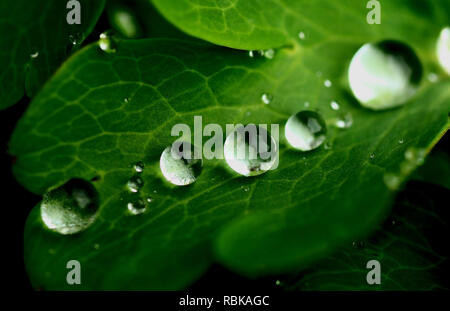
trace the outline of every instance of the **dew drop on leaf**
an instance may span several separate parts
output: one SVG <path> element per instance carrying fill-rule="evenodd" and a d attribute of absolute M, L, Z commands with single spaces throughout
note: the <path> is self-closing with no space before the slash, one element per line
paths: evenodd
<path fill-rule="evenodd" d="M 115 44 L 111 36 L 108 32 L 103 32 L 105 33 L 100 34 L 99 45 L 100 49 L 105 52 L 108 53 L 116 53 Z"/>
<path fill-rule="evenodd" d="M 195 182 L 200 175 L 202 170 L 202 165 L 203 165 L 200 153 L 193 145 L 187 142 L 175 142 L 171 147 L 167 147 L 163 152 L 160 158 L 160 168 L 162 173 L 166 180 L 175 185 L 180 186 L 190 185 Z"/>
<path fill-rule="evenodd" d="M 77 233 L 86 229 L 95 221 L 99 207 L 99 197 L 96 188 L 88 182 L 80 179 L 72 179 L 61 186 L 46 193 L 44 196 L 40 206 L 41 217 L 44 223 L 49 229 L 65 235 Z"/>
<path fill-rule="evenodd" d="M 324 81 L 324 86 L 328 88 L 332 86 L 332 82 L 331 81 L 327 79 L 327 80 Z"/>
<path fill-rule="evenodd" d="M 39 55 L 39 51 L 35 48 L 33 48 L 31 52 L 30 57 L 33 59 L 37 58 Z"/>
<path fill-rule="evenodd" d="M 273 167 L 277 159 L 278 153 L 278 148 L 275 140 L 267 129 L 262 126 L 251 124 L 244 126 L 241 125 L 235 128 L 227 137 L 224 146 L 224 154 L 227 164 L 236 172 L 245 176 L 255 176 L 265 173 Z"/>
<path fill-rule="evenodd" d="M 141 189 L 144 184 L 142 178 L 136 175 L 134 175 L 128 180 L 127 185 L 128 188 L 131 192 L 136 193 Z"/>
<path fill-rule="evenodd" d="M 340 109 L 340 105 L 335 101 L 331 101 L 330 106 L 333 110 L 338 110 Z"/>
<path fill-rule="evenodd" d="M 267 105 L 271 103 L 273 99 L 273 96 L 271 94 L 265 93 L 261 96 L 261 97 L 262 102 Z"/>
<path fill-rule="evenodd" d="M 144 167 L 145 167 L 143 162 L 140 161 L 136 163 L 135 162 L 134 169 L 137 173 L 142 173 L 144 169 Z"/>
<path fill-rule="evenodd" d="M 351 90 L 356 98 L 362 106 L 375 110 L 387 109 L 393 107 L 404 104 L 410 98 L 414 95 L 420 82 L 422 75 L 422 66 L 415 52 L 408 46 L 402 43 L 394 41 L 383 41 L 376 44 L 366 44 L 361 47 L 352 58 L 348 71 L 348 78 Z"/>
<path fill-rule="evenodd" d="M 349 128 L 353 125 L 353 118 L 352 114 L 348 113 L 347 113 L 339 116 L 336 121 L 335 124 L 338 128 L 344 129 Z"/>
<path fill-rule="evenodd" d="M 147 205 L 145 201 L 141 199 L 140 199 L 135 200 L 135 201 L 127 203 L 127 208 L 130 213 L 134 215 L 138 215 L 143 213 L 146 211 Z"/>
<path fill-rule="evenodd" d="M 440 33 L 436 49 L 438 59 L 440 64 L 445 71 L 450 75 L 450 27 L 445 27 Z"/>
<path fill-rule="evenodd" d="M 300 40 L 304 40 L 306 36 L 305 37 L 305 33 L 301 31 L 302 32 L 299 32 L 298 36 Z"/>
<path fill-rule="evenodd" d="M 296 149 L 303 151 L 309 151 L 319 147 L 325 140 L 327 131 L 326 124 L 323 118 L 317 113 L 313 111 L 301 111 L 291 116 L 288 120 L 285 127 L 285 136 L 290 145 Z"/>
<path fill-rule="evenodd" d="M 398 189 L 401 183 L 401 180 L 399 175 L 392 173 L 386 173 L 383 178 L 384 182 L 388 189 L 394 191 Z"/>

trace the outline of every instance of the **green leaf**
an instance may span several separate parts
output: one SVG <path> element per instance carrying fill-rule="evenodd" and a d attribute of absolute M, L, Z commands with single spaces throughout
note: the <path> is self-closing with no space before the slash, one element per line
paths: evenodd
<path fill-rule="evenodd" d="M 33 97 L 46 81 L 66 58 L 71 51 L 76 50 L 93 29 L 103 9 L 105 0 L 96 1 L 80 0 L 81 10 L 81 24 L 69 25 L 66 20 L 66 16 L 71 10 L 66 8 L 68 1 L 54 0 L 39 1 L 33 0 L 3 0 L 0 4 L 0 109 L 8 107 L 14 104 L 22 98 L 25 92 L 29 97 Z M 75 39 L 76 45 L 72 43 Z"/>
<path fill-rule="evenodd" d="M 291 290 L 424 290 L 449 289 L 445 271 L 449 263 L 448 244 L 446 240 L 449 228 L 447 223 L 449 214 L 444 203 L 448 195 L 448 190 L 418 182 L 410 182 L 405 190 L 399 194 L 391 217 L 367 241 L 356 241 L 354 246 L 348 246 L 314 265 L 305 271 L 298 277 L 290 277 L 281 282 L 284 289 Z M 381 269 L 381 284 L 369 285 L 366 281 L 366 276 L 369 271 L 366 267 L 366 263 L 372 259 L 379 260 Z"/>
<path fill-rule="evenodd" d="M 414 180 L 418 180 L 440 185 L 449 189 L 450 189 L 450 157 L 448 153 L 442 150 L 437 150 L 437 152 L 432 153 L 423 166 L 418 169 L 413 175 L 412 177 Z"/>
<path fill-rule="evenodd" d="M 373 230 L 388 211 L 393 194 L 383 183 L 385 172 L 396 171 L 404 160 L 405 149 L 412 147 L 430 149 L 447 128 L 450 105 L 450 80 L 442 75 L 439 83 L 422 82 L 419 92 L 404 107 L 382 112 L 369 111 L 361 107 L 349 93 L 345 80 L 347 65 L 355 51 L 364 43 L 382 37 L 369 26 L 360 27 L 365 36 L 334 36 L 334 32 L 351 26 L 343 23 L 320 35 L 320 44 L 305 46 L 298 44 L 277 50 L 274 59 L 250 58 L 248 53 L 189 41 L 156 39 L 116 42 L 116 53 L 104 53 L 95 45 L 89 46 L 69 59 L 33 101 L 13 134 L 10 152 L 17 157 L 14 168 L 16 178 L 32 192 L 41 193 L 74 177 L 93 179 L 102 203 L 99 218 L 89 229 L 75 236 L 61 236 L 44 229 L 37 206 L 30 215 L 25 230 L 25 262 L 33 287 L 50 289 L 172 289 L 184 287 L 200 276 L 215 259 L 242 273 L 250 275 L 270 274 L 304 266 L 347 242 Z M 222 160 L 205 160 L 201 176 L 192 186 L 177 188 L 166 184 L 159 170 L 159 158 L 164 148 L 173 142 L 170 132 L 173 125 L 186 122 L 193 130 L 193 116 L 202 115 L 204 124 L 215 123 L 223 125 L 233 123 L 284 124 L 290 115 L 302 109 L 307 100 L 311 109 L 318 110 L 329 124 L 328 143 L 332 146 L 303 154 L 288 148 L 282 136 L 279 167 L 261 176 L 247 179 L 230 172 Z M 435 66 L 434 47 L 426 43 L 439 33 L 440 14 L 432 17 L 416 17 L 424 29 L 415 27 L 417 21 L 391 28 L 389 38 L 401 38 L 416 49 L 427 73 Z M 146 167 L 142 176 L 145 184 L 140 192 L 143 197 L 151 196 L 153 200 L 147 213 L 136 216 L 127 215 L 126 204 L 130 198 L 125 185 L 134 172 L 131 164 L 144 160 Z M 80 287 L 66 285 L 66 262 L 72 259 L 80 260 L 84 278 Z M 355 124 L 345 131 L 332 125 L 340 113 L 351 113 Z M 404 6 L 392 18 L 423 13 Z M 260 100 L 263 93 L 273 94 L 273 101 L 267 106 Z M 329 108 L 332 100 L 338 101 L 342 109 L 337 112 Z M 324 87 L 325 78 L 334 82 L 331 88 Z M 395 23 L 385 18 L 387 25 Z"/>
<path fill-rule="evenodd" d="M 356 39 L 369 40 L 376 36 L 391 36 L 398 31 L 404 32 L 407 36 L 432 33 L 430 27 L 439 29 L 446 25 L 450 19 L 450 8 L 447 0 L 425 1 L 408 0 L 404 1 L 381 1 L 381 25 L 367 25 L 366 16 L 370 10 L 366 8 L 368 1 L 345 0 L 336 1 L 328 0 L 312 1 L 298 0 L 148 0 L 153 2 L 163 15 L 172 23 L 188 34 L 216 44 L 239 49 L 265 49 L 289 45 L 298 40 L 301 31 L 304 35 L 303 44 L 318 44 L 325 38 L 332 38 L 338 40 Z M 420 38 L 422 45 L 435 38 L 424 35 Z M 435 25 L 428 22 L 435 17 Z M 409 26 L 404 27 L 405 23 Z"/>

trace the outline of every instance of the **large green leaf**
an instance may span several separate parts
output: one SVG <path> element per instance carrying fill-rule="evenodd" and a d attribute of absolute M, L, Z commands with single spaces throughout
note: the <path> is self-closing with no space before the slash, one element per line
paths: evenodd
<path fill-rule="evenodd" d="M 60 236 L 45 229 L 40 219 L 38 206 L 32 211 L 25 229 L 25 261 L 33 286 L 49 289 L 159 289 L 184 287 L 198 277 L 215 258 L 235 270 L 251 275 L 274 273 L 303 266 L 350 240 L 373 230 L 387 212 L 393 195 L 384 184 L 383 177 L 386 172 L 398 170 L 407 148 L 413 147 L 430 149 L 447 128 L 450 105 L 449 79 L 444 77 L 437 83 L 423 82 L 417 95 L 402 108 L 381 112 L 364 110 L 349 94 L 345 81 L 347 65 L 353 54 L 364 42 L 382 38 L 383 34 L 362 23 L 358 30 L 363 36 L 350 32 L 344 36 L 342 28 L 351 28 L 348 21 L 323 30 L 314 44 L 303 46 L 297 43 L 290 47 L 277 50 L 274 59 L 250 58 L 247 53 L 189 41 L 156 39 L 117 42 L 116 53 L 107 54 L 93 44 L 69 59 L 35 99 L 17 126 L 11 141 L 11 153 L 17 157 L 14 169 L 17 179 L 31 191 L 41 193 L 74 177 L 93 179 L 102 202 L 99 218 L 87 231 L 73 236 Z M 323 115 L 330 125 L 327 143 L 332 147 L 304 153 L 294 151 L 281 142 L 279 167 L 259 177 L 247 178 L 231 173 L 222 160 L 207 160 L 199 180 L 192 186 L 177 188 L 167 185 L 159 171 L 159 158 L 163 149 L 173 141 L 169 131 L 174 124 L 185 123 L 192 126 L 194 114 L 203 116 L 203 123 L 278 123 L 283 124 L 291 114 L 303 108 L 306 101 Z M 393 22 L 384 17 L 387 24 L 401 23 L 389 31 L 389 37 L 401 39 L 416 49 L 427 72 L 436 69 L 432 42 L 439 32 L 441 15 L 399 6 Z M 126 182 L 133 174 L 132 163 L 145 161 L 143 196 L 151 196 L 153 200 L 147 213 L 137 216 L 128 216 Z M 77 258 L 82 264 L 82 285 L 73 288 L 66 284 L 66 261 Z M 355 124 L 345 131 L 331 126 L 342 113 L 351 113 Z M 263 93 L 273 94 L 273 101 L 267 106 L 260 100 Z M 331 100 L 339 101 L 341 108 L 337 113 L 329 107 Z M 332 80 L 333 87 L 324 88 L 324 79 Z"/>
<path fill-rule="evenodd" d="M 263 49 L 289 45 L 298 38 L 301 31 L 304 36 L 303 44 L 318 44 L 325 38 L 346 41 L 350 38 L 354 40 L 367 40 L 372 39 L 374 35 L 388 36 L 399 35 L 398 31 L 417 35 L 422 34 L 420 43 L 435 39 L 428 36 L 432 33 L 430 28 L 445 26 L 450 19 L 450 6 L 447 0 L 419 1 L 415 0 L 397 1 L 381 1 L 381 24 L 369 26 L 366 21 L 366 16 L 370 10 L 366 8 L 369 1 L 357 0 L 342 0 L 338 1 L 322 0 L 312 1 L 296 0 L 148 0 L 153 2 L 163 15 L 171 22 L 182 30 L 189 34 L 219 45 L 241 49 Z M 435 18 L 436 24 L 429 22 Z"/>
<path fill-rule="evenodd" d="M 449 264 L 449 247 L 447 242 L 449 213 L 445 202 L 448 195 L 447 189 L 412 181 L 400 194 L 396 200 L 392 215 L 387 222 L 378 229 L 374 235 L 365 241 L 357 241 L 325 259 L 320 261 L 302 273 L 300 277 L 290 277 L 285 280 L 281 281 L 281 285 L 287 290 L 424 290 L 449 289 L 449 284 L 445 272 Z M 381 273 L 381 284 L 368 285 L 366 281 L 366 276 L 369 271 L 366 267 L 367 262 L 374 259 L 380 261 Z"/>
<path fill-rule="evenodd" d="M 105 1 L 101 0 L 96 1 L 80 0 L 81 10 L 81 24 L 68 25 L 66 17 L 71 10 L 66 8 L 68 1 L 54 0 L 39 1 L 33 0 L 2 0 L 0 6 L 0 109 L 8 107 L 20 100 L 25 92 L 30 97 L 34 96 L 45 82 L 69 54 L 72 50 L 77 49 L 82 42 L 93 29 L 103 9 Z"/>

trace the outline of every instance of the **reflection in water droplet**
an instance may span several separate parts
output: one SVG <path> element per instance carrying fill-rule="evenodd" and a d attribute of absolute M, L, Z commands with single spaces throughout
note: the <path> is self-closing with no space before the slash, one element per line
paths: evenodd
<path fill-rule="evenodd" d="M 437 43 L 437 47 L 436 49 L 439 62 L 443 69 L 450 75 L 450 27 L 445 27 L 441 32 Z"/>
<path fill-rule="evenodd" d="M 95 221 L 99 207 L 99 198 L 96 189 L 89 183 L 80 179 L 72 179 L 62 186 L 50 191 L 44 195 L 40 208 L 41 217 L 45 225 L 52 230 L 65 235 L 77 233 L 86 229 Z"/>
<path fill-rule="evenodd" d="M 339 117 L 336 121 L 336 123 L 335 123 L 337 127 L 342 129 L 349 128 L 353 125 L 353 119 L 352 114 L 348 113 L 345 114 L 340 116 Z"/>
<path fill-rule="evenodd" d="M 262 102 L 265 104 L 270 104 L 273 99 L 273 96 L 271 94 L 265 93 L 264 93 L 261 98 Z"/>
<path fill-rule="evenodd" d="M 306 37 L 304 32 L 299 32 L 298 36 L 300 40 L 304 40 L 305 38 Z"/>
<path fill-rule="evenodd" d="M 171 147 L 167 147 L 163 152 L 160 159 L 160 169 L 166 180 L 175 185 L 182 186 L 188 185 L 194 183 L 199 176 L 202 170 L 202 165 L 203 165 L 200 151 L 191 144 L 187 142 L 176 141 Z"/>
<path fill-rule="evenodd" d="M 236 127 L 234 131 L 230 133 L 226 139 L 224 146 L 224 153 L 225 159 L 230 168 L 242 175 L 247 176 L 255 176 L 266 172 L 272 168 L 277 160 L 278 152 L 278 146 L 268 130 L 263 127 L 252 124 L 245 126 L 245 127 L 241 125 Z"/>
<path fill-rule="evenodd" d="M 128 203 L 127 206 L 129 212 L 134 215 L 138 215 L 144 213 L 146 210 L 147 205 L 145 201 L 141 199 L 138 199 L 138 200 L 131 202 Z"/>
<path fill-rule="evenodd" d="M 331 101 L 330 105 L 333 110 L 338 110 L 340 109 L 340 105 L 335 101 Z"/>
<path fill-rule="evenodd" d="M 289 118 L 285 127 L 285 136 L 290 145 L 296 149 L 303 151 L 307 151 L 312 150 L 320 146 L 325 141 L 327 129 L 325 122 L 319 114 L 313 111 L 301 111 Z"/>
<path fill-rule="evenodd" d="M 37 58 L 39 55 L 39 51 L 35 48 L 33 48 L 31 52 L 30 57 L 33 59 Z"/>
<path fill-rule="evenodd" d="M 131 192 L 135 193 L 139 191 L 142 187 L 144 184 L 142 178 L 136 175 L 134 177 L 133 175 L 127 183 L 128 188 Z"/>
<path fill-rule="evenodd" d="M 332 82 L 329 80 L 325 80 L 324 82 L 324 86 L 329 88 L 330 87 L 332 86 Z"/>
<path fill-rule="evenodd" d="M 363 106 L 375 110 L 385 109 L 397 106 L 405 103 L 416 91 L 422 76 L 422 67 L 420 61 L 412 49 L 408 46 L 402 43 L 393 41 L 383 41 L 377 44 L 366 44 L 361 47 L 353 57 L 348 72 L 348 78 L 351 89 L 354 95 Z"/>
<path fill-rule="evenodd" d="M 116 51 L 115 44 L 111 36 L 108 32 L 103 32 L 105 33 L 100 34 L 99 45 L 101 50 L 107 53 L 115 53 Z"/>
<path fill-rule="evenodd" d="M 140 161 L 138 162 L 134 165 L 134 170 L 138 173 L 142 173 L 144 169 L 144 167 L 145 167 L 143 162 Z"/>

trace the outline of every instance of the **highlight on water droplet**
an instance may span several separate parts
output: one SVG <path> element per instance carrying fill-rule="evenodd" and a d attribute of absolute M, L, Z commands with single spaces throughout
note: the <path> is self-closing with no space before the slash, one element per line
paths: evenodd
<path fill-rule="evenodd" d="M 324 81 L 324 86 L 328 88 L 332 86 L 332 82 L 331 81 L 327 79 L 327 80 Z"/>
<path fill-rule="evenodd" d="M 100 38 L 98 42 L 101 50 L 107 53 L 115 53 L 116 51 L 116 49 L 115 44 L 110 32 L 102 32 L 104 33 L 100 34 Z"/>
<path fill-rule="evenodd" d="M 160 168 L 162 173 L 166 180 L 175 185 L 180 186 L 185 186 L 194 183 L 201 174 L 203 162 L 201 158 L 201 151 L 188 142 L 176 141 L 172 145 L 171 147 L 167 147 L 163 152 L 160 158 Z"/>
<path fill-rule="evenodd" d="M 340 105 L 335 101 L 331 101 L 330 106 L 333 110 L 338 110 L 340 109 Z"/>
<path fill-rule="evenodd" d="M 147 205 L 145 201 L 141 199 L 137 199 L 137 200 L 127 203 L 127 208 L 130 213 L 134 215 L 138 215 L 143 213 L 146 211 L 147 207 Z"/>
<path fill-rule="evenodd" d="M 307 100 L 305 103 L 304 101 L 304 107 L 307 108 L 311 105 L 310 104 Z"/>
<path fill-rule="evenodd" d="M 127 184 L 128 188 L 131 192 L 136 193 L 143 187 L 144 183 L 144 182 L 140 176 L 134 175 L 128 180 Z"/>
<path fill-rule="evenodd" d="M 343 129 L 350 128 L 353 124 L 353 117 L 351 113 L 347 113 L 340 115 L 336 120 L 335 125 L 339 128 Z"/>
<path fill-rule="evenodd" d="M 300 40 L 304 40 L 306 36 L 304 32 L 302 31 L 298 33 L 298 36 Z"/>
<path fill-rule="evenodd" d="M 371 158 L 369 159 L 374 159 L 375 158 L 375 154 L 374 153 L 370 153 L 369 157 Z"/>
<path fill-rule="evenodd" d="M 72 179 L 63 185 L 46 193 L 44 196 L 40 206 L 41 217 L 44 223 L 49 229 L 64 235 L 78 233 L 88 228 L 94 221 L 97 215 L 99 208 L 99 196 L 94 186 L 88 182 L 81 179 Z"/>
<path fill-rule="evenodd" d="M 271 94 L 265 93 L 263 95 L 262 93 L 261 99 L 264 104 L 266 104 L 266 105 L 271 103 L 273 99 L 273 96 Z"/>
<path fill-rule="evenodd" d="M 39 55 L 39 50 L 38 52 L 37 48 L 33 47 L 30 54 L 30 57 L 33 59 L 37 58 Z"/>
<path fill-rule="evenodd" d="M 450 75 L 450 27 L 445 27 L 440 33 L 437 43 L 436 50 L 437 56 L 440 64 L 445 71 Z"/>
<path fill-rule="evenodd" d="M 266 57 L 268 59 L 273 59 L 275 55 L 275 50 L 271 49 L 267 49 L 269 50 L 265 50 L 264 53 L 264 57 Z"/>
<path fill-rule="evenodd" d="M 285 127 L 285 136 L 290 145 L 296 149 L 303 151 L 309 151 L 319 147 L 326 139 L 327 128 L 324 119 L 317 113 L 313 111 L 306 111 L 301 111 L 291 116 L 288 120 Z"/>
<path fill-rule="evenodd" d="M 248 176 L 254 176 L 262 174 L 273 168 L 278 159 L 278 146 L 271 134 L 264 126 L 252 124 L 245 125 L 247 126 L 239 125 L 227 136 L 224 146 L 224 153 L 225 159 L 230 168 L 241 175 Z"/>
<path fill-rule="evenodd" d="M 138 161 L 138 162 L 134 164 L 134 170 L 138 173 L 142 173 L 144 169 L 145 166 L 143 162 L 142 161 Z"/>
<path fill-rule="evenodd" d="M 399 144 L 403 144 L 404 143 L 404 139 L 402 138 L 401 137 L 398 141 Z"/>
<path fill-rule="evenodd" d="M 386 109 L 401 105 L 408 101 L 415 93 L 421 80 L 422 74 L 422 66 L 420 60 L 412 49 L 408 46 L 400 42 L 388 40 L 374 44 L 372 43 L 365 44 L 356 52 L 351 61 L 348 71 L 348 78 L 351 90 L 356 98 L 362 106 L 375 110 Z"/>

